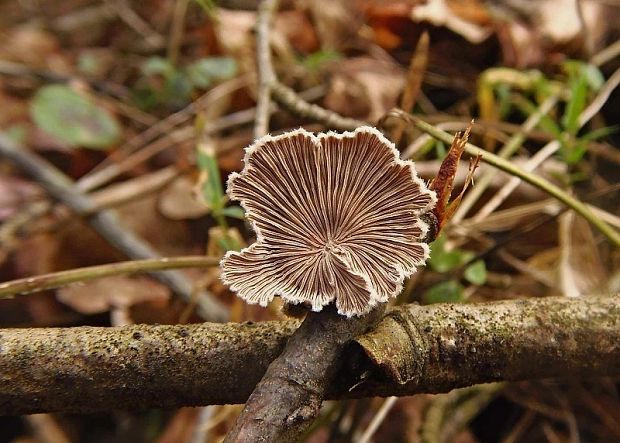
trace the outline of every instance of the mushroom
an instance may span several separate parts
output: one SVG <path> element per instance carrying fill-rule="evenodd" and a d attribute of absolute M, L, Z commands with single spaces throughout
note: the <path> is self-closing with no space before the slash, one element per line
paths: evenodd
<path fill-rule="evenodd" d="M 222 260 L 222 280 L 246 302 L 265 306 L 277 295 L 292 304 L 307 303 L 315 312 L 334 301 L 339 313 L 348 317 L 362 315 L 400 292 L 404 280 L 424 264 L 429 254 L 429 247 L 423 240 L 429 227 L 421 218 L 435 206 L 436 196 L 417 175 L 413 162 L 400 160 L 396 147 L 375 128 L 366 126 L 342 134 L 331 132 L 315 135 L 301 128 L 279 135 L 262 137 L 246 149 L 244 170 L 229 177 L 227 191 L 231 199 L 240 201 L 256 234 L 256 242 L 239 252 L 230 250 Z"/>

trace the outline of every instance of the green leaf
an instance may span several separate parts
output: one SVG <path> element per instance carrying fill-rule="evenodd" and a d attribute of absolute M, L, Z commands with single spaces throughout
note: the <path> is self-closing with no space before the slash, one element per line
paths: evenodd
<path fill-rule="evenodd" d="M 343 57 L 342 53 L 332 50 L 325 50 L 319 51 L 310 54 L 301 61 L 301 63 L 304 67 L 310 71 L 315 72 L 324 64 L 328 62 L 341 60 Z"/>
<path fill-rule="evenodd" d="M 487 275 L 486 266 L 484 261 L 480 259 L 475 261 L 464 270 L 464 278 L 471 283 L 475 285 L 481 285 L 485 283 Z"/>
<path fill-rule="evenodd" d="M 574 165 L 578 163 L 584 156 L 587 152 L 587 142 L 582 140 L 578 140 L 569 145 L 563 145 L 562 156 L 563 160 L 569 165 Z"/>
<path fill-rule="evenodd" d="M 62 85 L 43 86 L 37 93 L 31 102 L 30 111 L 35 124 L 44 131 L 73 146 L 97 149 L 105 149 L 110 147 L 118 141 L 121 135 L 120 127 L 112 115 L 106 110 L 100 107 L 90 99 L 79 94 L 69 87 Z"/>
<path fill-rule="evenodd" d="M 456 303 L 464 301 L 464 288 L 457 280 L 449 280 L 434 285 L 425 292 L 423 298 L 425 302 L 429 304 L 438 303 Z"/>
<path fill-rule="evenodd" d="M 586 106 L 588 89 L 588 85 L 584 74 L 580 74 L 578 77 L 572 80 L 569 85 L 570 91 L 570 96 L 563 116 L 561 121 L 562 125 L 567 132 L 572 135 L 576 135 L 579 129 L 579 116 Z"/>
<path fill-rule="evenodd" d="M 154 56 L 149 58 L 143 63 L 141 68 L 143 73 L 146 75 L 161 75 L 166 78 L 170 78 L 178 71 L 175 67 L 168 59 L 158 56 Z"/>
<path fill-rule="evenodd" d="M 597 91 L 601 89 L 605 82 L 605 78 L 604 76 L 597 66 L 590 64 L 582 64 L 582 72 L 588 84 L 589 88 L 593 91 Z"/>
<path fill-rule="evenodd" d="M 199 145 L 197 151 L 197 163 L 201 172 L 200 183 L 203 197 L 208 207 L 215 213 L 220 213 L 224 209 L 224 205 L 226 198 L 223 192 L 217 159 L 213 150 L 208 147 Z"/>
<path fill-rule="evenodd" d="M 583 141 L 594 141 L 612 134 L 618 132 L 620 125 L 613 125 L 611 126 L 607 126 L 595 129 L 579 137 Z"/>
<path fill-rule="evenodd" d="M 218 212 L 222 215 L 229 217 L 243 220 L 245 217 L 245 212 L 242 207 L 238 206 L 231 206 L 227 207 L 224 207 Z"/>
<path fill-rule="evenodd" d="M 189 79 L 194 86 L 201 88 L 207 88 L 213 81 L 230 78 L 235 75 L 237 68 L 235 60 L 229 57 L 207 57 L 199 60 L 187 66 L 185 70 Z"/>
<path fill-rule="evenodd" d="M 431 252 L 428 263 L 433 270 L 437 272 L 444 273 L 449 271 L 463 264 L 473 257 L 473 253 L 456 249 L 452 250 L 448 250 L 445 248 L 446 238 L 445 236 L 439 236 L 434 242 L 430 244 Z"/>

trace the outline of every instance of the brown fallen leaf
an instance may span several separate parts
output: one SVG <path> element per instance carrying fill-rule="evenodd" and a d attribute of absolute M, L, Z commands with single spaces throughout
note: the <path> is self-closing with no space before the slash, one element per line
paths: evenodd
<path fill-rule="evenodd" d="M 504 0 L 492 2 L 491 10 L 496 21 L 505 25 L 506 33 L 499 33 L 503 48 L 512 45 L 517 66 L 524 67 L 547 61 L 541 55 L 549 59 L 551 54 L 559 50 L 559 57 L 590 55 L 602 49 L 611 35 L 618 30 L 616 25 L 620 16 L 617 5 L 609 4 L 595 0 L 586 0 L 578 2 L 571 0 L 542 0 L 534 2 L 523 0 Z"/>
<path fill-rule="evenodd" d="M 586 220 L 578 216 L 572 211 L 567 211 L 559 217 L 559 235 L 560 251 L 557 269 L 558 285 L 566 297 L 576 297 L 597 292 L 606 292 L 608 276 L 599 253 L 599 249 L 589 224 Z"/>
<path fill-rule="evenodd" d="M 11 217 L 21 210 L 26 203 L 43 197 L 44 193 L 40 187 L 34 183 L 20 178 L 2 174 L 0 177 L 0 221 L 4 221 Z"/>
<path fill-rule="evenodd" d="M 151 244 L 160 254 L 165 256 L 186 255 L 199 252 L 199 247 L 192 238 L 190 228 L 185 222 L 172 220 L 163 216 L 158 209 L 158 195 L 148 195 L 137 200 L 128 202 L 116 208 L 118 214 L 124 226 Z"/>
<path fill-rule="evenodd" d="M 69 66 L 62 58 L 60 51 L 60 44 L 56 36 L 40 27 L 29 24 L 25 24 L 11 28 L 5 37 L 0 52 L 0 59 L 7 60 L 20 63 L 32 68 L 48 69 L 52 69 L 57 72 L 67 72 Z"/>
<path fill-rule="evenodd" d="M 484 5 L 480 2 L 472 0 L 467 1 L 468 7 L 462 7 L 454 6 L 451 4 L 459 2 L 444 0 L 428 0 L 428 1 L 413 8 L 411 14 L 412 19 L 417 22 L 428 22 L 436 26 L 444 26 L 472 43 L 480 43 L 487 39 L 492 33 L 493 29 L 489 26 L 490 22 L 485 15 Z M 479 9 L 477 13 L 472 13 L 475 8 Z"/>
<path fill-rule="evenodd" d="M 176 179 L 165 188 L 161 193 L 158 199 L 158 208 L 163 216 L 172 220 L 176 220 L 197 219 L 209 213 L 209 208 L 198 194 L 196 187 L 196 182 L 187 174 Z"/>
<path fill-rule="evenodd" d="M 125 276 L 113 276 L 99 279 L 91 282 L 71 285 L 57 290 L 57 299 L 80 313 L 89 315 L 106 312 L 112 309 L 125 309 L 140 303 L 151 302 L 159 303 L 168 301 L 170 297 L 170 291 L 166 286 L 148 277 L 142 276 L 133 277 Z"/>
<path fill-rule="evenodd" d="M 400 94 L 404 85 L 405 75 L 403 68 L 394 63 L 378 60 L 368 57 L 349 58 L 335 65 L 330 83 L 329 90 L 325 99 L 325 105 L 329 108 L 346 116 L 360 118 L 375 122 L 388 111 L 396 106 Z"/>

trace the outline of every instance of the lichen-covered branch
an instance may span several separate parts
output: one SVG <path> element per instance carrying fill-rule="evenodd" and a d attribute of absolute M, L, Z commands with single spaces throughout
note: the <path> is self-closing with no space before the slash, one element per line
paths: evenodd
<path fill-rule="evenodd" d="M 581 299 L 557 298 L 530 299 L 481 304 L 447 304 L 418 307 L 413 306 L 393 311 L 385 317 L 376 329 L 359 340 L 369 357 L 401 386 L 395 392 L 391 389 L 382 392 L 380 384 L 368 383 L 357 392 L 361 395 L 364 390 L 383 395 L 402 395 L 413 392 L 445 392 L 454 388 L 487 382 L 570 376 L 620 375 L 620 296 L 605 298 L 594 297 Z"/>
<path fill-rule="evenodd" d="M 181 326 L 136 326 L 111 328 L 0 329 L 0 414 L 21 414 L 52 411 L 83 412 L 118 409 L 137 409 L 245 402 L 273 359 L 281 353 L 288 339 L 300 324 L 294 321 L 235 324 L 200 324 Z M 339 357 L 344 366 L 339 369 L 327 389 L 326 398 L 405 395 L 423 392 L 445 392 L 455 388 L 491 381 L 562 377 L 620 375 L 620 296 L 575 299 L 559 298 L 531 299 L 480 304 L 408 306 L 392 310 L 375 329 L 344 349 Z"/>

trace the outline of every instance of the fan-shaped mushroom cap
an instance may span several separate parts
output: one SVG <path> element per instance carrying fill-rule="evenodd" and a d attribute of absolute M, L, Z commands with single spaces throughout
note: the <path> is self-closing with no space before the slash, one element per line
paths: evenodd
<path fill-rule="evenodd" d="M 228 181 L 228 193 L 231 199 L 240 201 L 257 235 L 257 242 L 239 252 L 231 251 L 222 259 L 222 279 L 247 302 L 265 306 L 277 294 L 290 303 L 309 303 L 316 312 L 334 300 L 340 314 L 349 316 L 366 314 L 378 303 L 398 294 L 404 280 L 426 261 L 429 253 L 428 245 L 422 242 L 428 228 L 419 216 L 432 209 L 436 200 L 435 195 L 416 174 L 413 162 L 400 160 L 395 146 L 373 127 L 359 127 L 355 132 L 315 134 L 300 129 L 277 136 L 265 136 L 246 149 L 245 166 L 241 173 L 232 173 Z"/>

